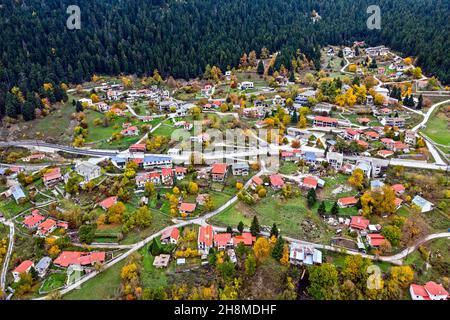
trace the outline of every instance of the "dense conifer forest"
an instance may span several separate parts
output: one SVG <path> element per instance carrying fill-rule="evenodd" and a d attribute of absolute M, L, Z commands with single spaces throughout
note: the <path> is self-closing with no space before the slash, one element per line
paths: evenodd
<path fill-rule="evenodd" d="M 289 70 L 291 58 L 298 49 L 317 64 L 320 56 L 320 46 L 350 44 L 356 40 L 364 40 L 371 45 L 383 44 L 406 55 L 416 56 L 425 73 L 435 75 L 446 84 L 450 83 L 450 0 L 258 0 L 18 0 L 3 0 L 0 9 L 0 117 L 7 115 L 13 118 L 22 113 L 26 121 L 33 118 L 33 109 L 39 107 L 40 98 L 47 96 L 42 84 L 49 83 L 58 88 L 61 83 L 79 83 L 90 78 L 94 73 L 116 75 L 120 73 L 143 75 L 152 73 L 155 68 L 164 76 L 171 75 L 177 78 L 188 78 L 200 76 L 207 64 L 216 65 L 223 70 L 236 66 L 242 53 L 267 47 L 271 51 L 281 51 L 276 65 L 284 64 Z M 81 30 L 70 30 L 66 29 L 67 6 L 77 4 L 81 10 Z M 378 4 L 381 9 L 381 30 L 369 30 L 366 25 L 368 5 Z M 65 93 L 58 90 L 49 98 L 56 101 L 65 98 Z M 313 9 L 321 15 L 321 20 L 313 23 L 311 16 Z"/>

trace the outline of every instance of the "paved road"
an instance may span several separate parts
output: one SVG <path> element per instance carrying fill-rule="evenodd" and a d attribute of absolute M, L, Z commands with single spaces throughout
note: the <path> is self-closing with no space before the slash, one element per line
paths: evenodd
<path fill-rule="evenodd" d="M 8 269 L 10 258 L 12 254 L 14 245 L 14 238 L 15 232 L 14 223 L 9 221 L 2 221 L 2 223 L 10 228 L 9 239 L 8 248 L 6 256 L 4 257 L 4 261 L 2 271 L 0 277 L 0 290 L 4 292 L 5 292 L 6 276 Z"/>

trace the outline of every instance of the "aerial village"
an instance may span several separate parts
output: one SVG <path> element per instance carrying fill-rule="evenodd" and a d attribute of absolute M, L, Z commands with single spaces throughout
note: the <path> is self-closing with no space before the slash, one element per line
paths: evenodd
<path fill-rule="evenodd" d="M 151 77 L 140 79 L 129 76 L 113 78 L 94 76 L 91 82 L 68 89 L 68 102 L 60 108 L 52 106 L 32 124 L 14 124 L 8 133 L 15 139 L 0 143 L 0 230 L 1 294 L 6 299 L 65 299 L 90 298 L 161 299 L 173 298 L 221 299 L 242 297 L 294 299 L 342 299 L 322 284 L 323 291 L 316 288 L 331 268 L 339 281 L 354 264 L 362 268 L 372 264 L 381 270 L 385 287 L 379 290 L 359 289 L 359 295 L 350 298 L 434 300 L 447 300 L 449 284 L 448 251 L 450 194 L 448 147 L 434 141 L 432 123 L 435 112 L 450 112 L 437 109 L 448 96 L 431 93 L 435 91 L 446 92 L 437 79 L 424 76 L 411 57 L 402 58 L 384 46 L 370 47 L 356 41 L 351 47 L 322 47 L 322 64 L 318 71 L 300 51 L 293 61 L 294 71 L 279 65 L 279 53 L 260 52 L 244 54 L 238 67 L 223 72 L 215 66 L 207 66 L 203 79 L 186 81 L 170 78 L 163 80 L 156 70 Z M 367 280 L 368 275 L 342 284 L 347 289 Z M 224 140 L 217 135 L 235 131 L 240 139 Z M 266 132 L 262 140 L 257 131 Z"/>

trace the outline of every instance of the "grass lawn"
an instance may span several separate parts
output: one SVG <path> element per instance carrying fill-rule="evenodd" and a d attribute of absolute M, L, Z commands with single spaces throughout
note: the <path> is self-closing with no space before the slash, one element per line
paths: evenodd
<path fill-rule="evenodd" d="M 332 193 L 335 189 L 341 186 L 349 186 L 347 183 L 349 176 L 342 174 L 338 174 L 332 177 L 324 178 L 325 182 L 325 185 L 323 189 L 317 189 L 318 199 L 329 200 L 336 200 L 343 197 L 351 196 L 356 195 L 357 192 L 355 190 L 345 191 L 338 193 Z"/>
<path fill-rule="evenodd" d="M 298 167 L 295 163 L 291 162 L 284 162 L 281 166 L 279 170 L 280 173 L 282 174 L 291 175 L 297 173 L 298 169 Z"/>
<path fill-rule="evenodd" d="M 241 220 L 245 225 L 249 227 L 251 223 L 251 218 L 243 215 L 239 210 L 239 207 L 243 204 L 239 203 L 238 203 L 232 206 L 231 206 L 219 214 L 212 218 L 211 223 L 216 224 L 218 224 L 226 226 L 231 226 L 236 227 Z"/>
<path fill-rule="evenodd" d="M 6 218 L 10 218 L 18 214 L 23 211 L 32 207 L 32 204 L 29 202 L 24 203 L 26 204 L 20 205 L 22 204 L 18 204 L 12 199 L 7 199 L 9 200 L 1 201 L 0 204 L 0 212 L 2 212 Z"/>
<path fill-rule="evenodd" d="M 175 127 L 164 122 L 161 126 L 152 133 L 154 135 L 165 136 L 170 137 L 175 129 Z"/>
<path fill-rule="evenodd" d="M 426 128 L 422 132 L 435 142 L 439 144 L 446 145 L 450 147 L 450 135 L 449 124 L 450 120 L 443 111 L 438 110 L 438 111 L 433 113 L 428 122 Z"/>
<path fill-rule="evenodd" d="M 153 288 L 166 287 L 168 283 L 168 280 L 164 269 L 158 269 L 153 266 L 154 257 L 150 254 L 149 250 L 149 246 L 147 245 L 138 252 L 143 256 L 143 271 L 141 275 L 141 279 L 144 288 Z"/>
<path fill-rule="evenodd" d="M 64 273 L 59 272 L 57 273 L 53 273 L 48 276 L 43 283 L 40 289 L 40 292 L 45 293 L 50 292 L 48 291 L 54 290 L 60 288 L 64 286 L 66 282 L 66 274 Z"/>
<path fill-rule="evenodd" d="M 65 295 L 62 299 L 71 300 L 107 300 L 116 298 L 120 293 L 120 273 L 122 268 L 126 262 L 126 258 L 113 266 L 104 271 L 92 279 L 83 284 L 80 289 L 76 289 Z"/>

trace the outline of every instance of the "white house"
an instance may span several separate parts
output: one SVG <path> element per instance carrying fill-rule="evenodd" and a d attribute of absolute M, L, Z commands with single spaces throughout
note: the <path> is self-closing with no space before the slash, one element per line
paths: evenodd
<path fill-rule="evenodd" d="M 85 181 L 89 181 L 97 178 L 101 176 L 101 171 L 100 167 L 94 164 L 87 161 L 79 163 L 75 167 L 75 171 L 85 179 Z"/>
<path fill-rule="evenodd" d="M 34 266 L 34 265 L 33 261 L 29 260 L 24 260 L 19 266 L 15 268 L 12 272 L 14 278 L 14 282 L 16 282 L 20 281 L 20 275 L 24 273 L 28 273 Z"/>
<path fill-rule="evenodd" d="M 418 195 L 417 195 L 413 198 L 412 203 L 413 204 L 420 208 L 420 209 L 422 213 L 430 211 L 433 209 L 434 204 L 425 199 Z"/>
<path fill-rule="evenodd" d="M 424 285 L 411 284 L 410 287 L 411 300 L 447 300 L 449 295 L 449 294 L 444 288 L 441 284 L 438 284 L 433 281 L 429 281 Z"/>

